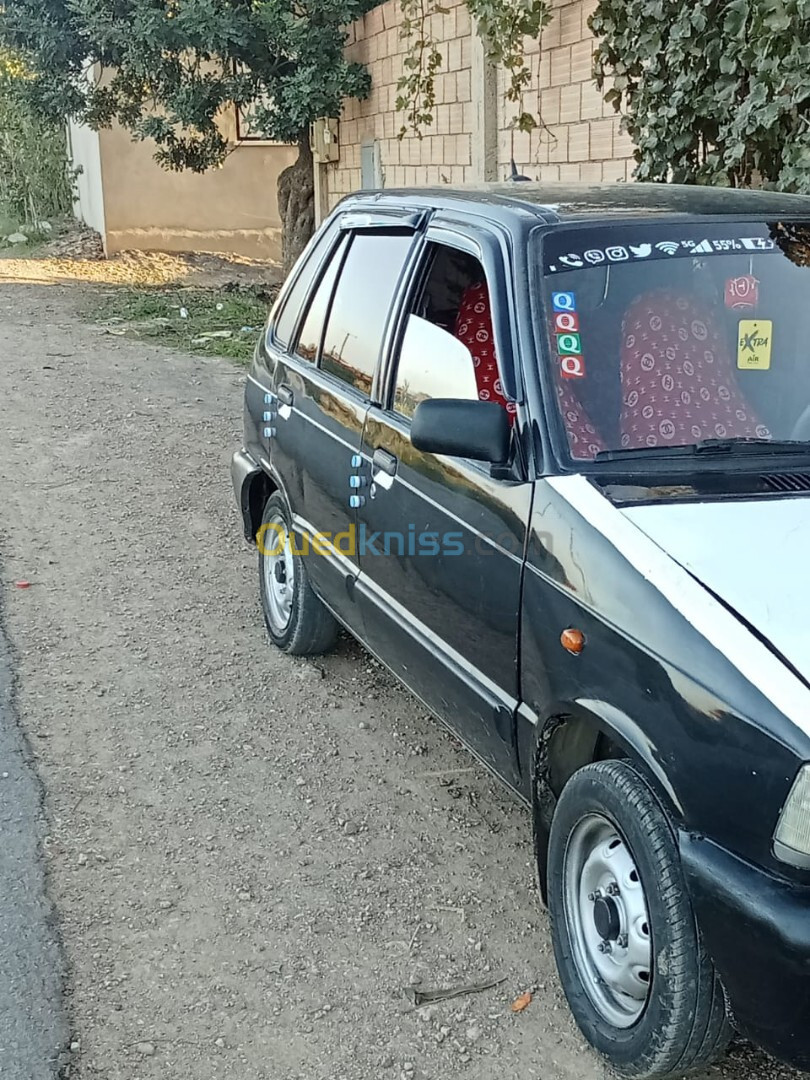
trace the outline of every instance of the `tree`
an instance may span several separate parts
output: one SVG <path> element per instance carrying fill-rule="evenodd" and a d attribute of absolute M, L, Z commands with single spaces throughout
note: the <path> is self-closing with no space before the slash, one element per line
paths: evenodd
<path fill-rule="evenodd" d="M 54 125 L 44 121 L 29 108 L 24 91 L 29 74 L 18 57 L 0 47 L 0 220 L 5 219 L 5 224 L 38 226 L 49 218 L 69 213 L 71 206 L 71 180 L 66 165 L 66 135 L 64 125 Z M 15 227 L 3 230 L 17 231 Z"/>
<path fill-rule="evenodd" d="M 636 145 L 637 177 L 643 180 L 666 180 L 739 186 L 764 185 L 803 193 L 810 189 L 810 0 L 619 0 L 601 0 L 589 24 L 599 39 L 595 70 L 599 86 L 611 83 L 605 98 L 624 114 L 626 126 Z"/>
<path fill-rule="evenodd" d="M 365 67 L 344 59 L 345 27 L 379 0 L 6 0 L 0 15 L 0 40 L 26 58 L 35 76 L 25 85 L 30 102 L 41 116 L 62 121 L 71 118 L 99 129 L 118 122 L 136 138 L 154 140 L 156 161 L 167 169 L 201 172 L 221 165 L 232 150 L 218 126 L 218 117 L 224 108 L 249 106 L 266 137 L 299 145 L 299 159 L 280 175 L 278 188 L 285 266 L 289 266 L 311 231 L 314 218 L 312 160 L 308 142 L 308 125 L 319 116 L 338 116 L 345 97 L 366 97 L 371 83 Z M 97 64 L 101 79 L 87 77 Z"/>

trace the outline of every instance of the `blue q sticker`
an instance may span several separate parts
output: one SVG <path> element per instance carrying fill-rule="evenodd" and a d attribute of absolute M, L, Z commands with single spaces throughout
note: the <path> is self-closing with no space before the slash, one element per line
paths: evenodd
<path fill-rule="evenodd" d="M 558 311 L 571 312 L 576 311 L 576 304 L 574 292 L 552 292 L 552 298 L 553 310 Z"/>

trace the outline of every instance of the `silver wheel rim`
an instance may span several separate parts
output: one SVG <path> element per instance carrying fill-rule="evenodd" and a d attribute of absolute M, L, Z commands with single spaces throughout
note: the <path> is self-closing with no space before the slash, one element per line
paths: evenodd
<path fill-rule="evenodd" d="M 645 1010 L 652 980 L 652 947 L 647 902 L 642 882 L 631 853 L 615 826 L 601 815 L 591 814 L 579 821 L 570 835 L 566 849 L 563 873 L 563 890 L 566 924 L 580 981 L 603 1019 L 615 1027 L 625 1029 L 636 1023 Z"/>
<path fill-rule="evenodd" d="M 263 542 L 266 552 L 263 556 L 263 570 L 268 616 L 274 630 L 282 634 L 287 628 L 291 618 L 295 584 L 293 554 L 286 523 L 280 514 L 274 514 L 267 523 Z"/>

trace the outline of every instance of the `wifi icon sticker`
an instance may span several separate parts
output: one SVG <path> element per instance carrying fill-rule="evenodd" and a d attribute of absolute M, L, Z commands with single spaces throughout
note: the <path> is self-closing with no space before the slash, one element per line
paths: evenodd
<path fill-rule="evenodd" d="M 663 241 L 655 244 L 656 249 L 661 251 L 667 255 L 671 256 L 676 254 L 680 246 L 678 242 L 670 241 Z"/>

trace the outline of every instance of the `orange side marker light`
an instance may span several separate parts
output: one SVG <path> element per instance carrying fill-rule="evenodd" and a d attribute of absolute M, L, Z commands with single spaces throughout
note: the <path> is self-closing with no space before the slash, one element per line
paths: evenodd
<path fill-rule="evenodd" d="M 573 628 L 568 628 L 563 631 L 560 636 L 560 641 L 563 647 L 572 654 L 577 655 L 583 651 L 585 644 L 585 636 L 579 629 Z"/>

